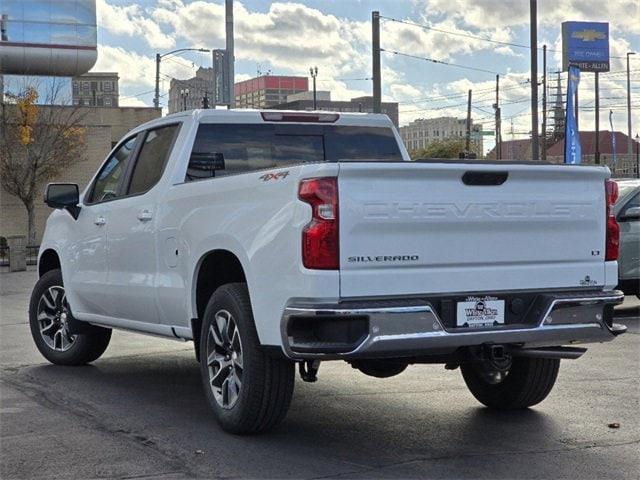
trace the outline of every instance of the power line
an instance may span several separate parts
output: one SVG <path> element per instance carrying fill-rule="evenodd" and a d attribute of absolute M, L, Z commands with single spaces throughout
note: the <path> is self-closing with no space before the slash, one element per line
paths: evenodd
<path fill-rule="evenodd" d="M 388 50 L 380 47 L 380 51 L 410 58 L 422 60 L 433 63 L 438 64 L 476 71 L 492 74 L 492 75 L 501 74 L 498 72 L 484 69 L 476 67 L 467 66 L 448 62 L 440 60 L 404 53 L 392 50 Z"/>
<path fill-rule="evenodd" d="M 417 23 L 404 20 L 401 20 L 390 17 L 382 16 L 381 14 L 381 18 L 395 22 L 417 27 L 427 30 L 434 31 L 439 33 L 473 39 L 506 46 L 529 49 L 530 47 L 526 45 L 489 39 L 476 35 L 459 32 L 454 32 L 441 29 L 422 24 Z M 556 51 L 548 49 L 548 51 Z"/>
<path fill-rule="evenodd" d="M 460 98 L 467 97 L 468 93 L 454 93 L 450 94 L 436 95 L 419 99 L 405 101 L 400 103 L 410 104 L 434 102 L 444 101 L 450 99 Z M 474 94 L 481 94 L 495 91 L 495 87 L 486 88 L 477 90 L 474 89 Z M 521 85 L 526 82 L 521 82 L 521 83 L 500 89 L 501 92 L 521 88 Z M 494 98 L 492 94 L 490 98 Z"/>
<path fill-rule="evenodd" d="M 409 21 L 396 19 L 392 17 L 388 17 L 380 15 L 380 18 L 394 22 L 400 23 L 444 34 L 456 36 L 478 40 L 490 43 L 519 48 L 530 49 L 532 48 L 530 46 L 513 42 L 508 42 L 489 39 L 481 36 L 459 32 L 454 32 Z M 548 52 L 562 53 L 561 50 L 547 48 Z M 610 56 L 610 58 L 627 58 L 623 56 Z M 542 50 L 541 46 L 536 49 Z"/>
<path fill-rule="evenodd" d="M 155 91 L 154 89 L 151 90 L 135 94 L 127 95 L 122 96 L 121 94 L 119 97 L 120 99 L 125 98 L 133 98 L 141 96 L 152 93 L 156 92 Z"/>

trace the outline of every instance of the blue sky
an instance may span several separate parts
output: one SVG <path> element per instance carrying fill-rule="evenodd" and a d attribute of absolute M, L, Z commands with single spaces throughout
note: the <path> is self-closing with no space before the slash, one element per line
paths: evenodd
<path fill-rule="evenodd" d="M 371 93 L 371 82 L 357 79 L 371 76 L 370 21 L 372 9 L 384 16 L 460 34 L 525 45 L 529 45 L 528 2 L 524 0 L 301 0 L 294 2 L 272 2 L 264 0 L 235 1 L 236 80 L 254 77 L 258 69 L 279 74 L 305 75 L 312 64 L 319 66 L 318 89 L 331 90 L 333 99 L 345 99 Z M 94 71 L 119 71 L 122 105 L 152 105 L 155 53 L 186 47 L 224 48 L 224 0 L 97 0 L 98 24 L 98 60 Z M 501 73 L 504 131 L 508 133 L 513 120 L 515 139 L 530 131 L 529 86 L 529 48 L 510 47 L 466 37 L 444 34 L 383 18 L 380 44 L 386 49 Z M 493 129 L 492 113 L 494 74 L 435 64 L 382 52 L 383 99 L 400 102 L 400 122 L 404 124 L 416 118 L 448 115 L 465 116 L 466 90 L 474 89 L 474 119 L 482 122 L 487 130 Z M 627 51 L 640 51 L 640 0 L 620 0 L 605 3 L 601 0 L 539 0 L 539 45 L 546 43 L 550 48 L 548 70 L 558 70 L 561 21 L 585 20 L 610 22 L 611 56 L 623 58 Z M 612 58 L 612 72 L 601 76 L 602 118 L 607 118 L 609 109 L 613 109 L 616 129 L 626 130 L 624 59 Z M 166 93 L 170 78 L 189 78 L 199 65 L 211 66 L 209 54 L 187 53 L 162 63 L 162 93 Z M 581 115 L 581 128 L 593 128 L 593 74 L 585 74 L 580 89 L 585 108 Z M 635 131 L 640 129 L 640 53 L 632 61 Z"/>

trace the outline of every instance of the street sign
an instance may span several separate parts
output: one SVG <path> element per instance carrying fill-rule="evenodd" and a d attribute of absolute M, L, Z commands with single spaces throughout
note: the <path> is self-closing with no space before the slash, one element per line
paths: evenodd
<path fill-rule="evenodd" d="M 583 72 L 605 72 L 610 70 L 609 45 L 609 24 L 601 22 L 562 22 L 562 34 L 563 70 L 567 71 L 570 66 L 575 66 Z"/>

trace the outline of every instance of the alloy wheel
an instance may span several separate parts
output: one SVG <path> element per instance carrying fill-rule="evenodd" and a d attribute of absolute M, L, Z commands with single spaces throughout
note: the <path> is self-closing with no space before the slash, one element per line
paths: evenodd
<path fill-rule="evenodd" d="M 214 398 L 222 408 L 231 409 L 238 400 L 242 385 L 243 369 L 243 358 L 240 334 L 233 316 L 226 310 L 219 310 L 214 316 L 209 328 L 207 340 L 207 364 L 209 375 L 209 382 Z"/>
<path fill-rule="evenodd" d="M 76 336 L 69 333 L 68 327 L 68 323 L 71 317 L 70 309 L 66 297 L 64 287 L 60 286 L 51 286 L 42 295 L 39 301 L 37 311 L 37 317 L 40 334 L 45 343 L 53 350 L 63 352 L 69 350 L 76 340 Z"/>

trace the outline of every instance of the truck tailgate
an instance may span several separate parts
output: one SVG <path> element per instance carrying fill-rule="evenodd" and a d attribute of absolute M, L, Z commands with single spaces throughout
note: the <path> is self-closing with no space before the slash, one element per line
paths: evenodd
<path fill-rule="evenodd" d="M 345 163 L 340 163 L 339 180 L 340 210 L 340 289 L 342 297 L 385 296 L 414 294 L 470 292 L 588 287 L 604 284 L 605 232 L 605 200 L 604 181 L 609 173 L 606 168 L 582 166 L 466 163 Z"/>

